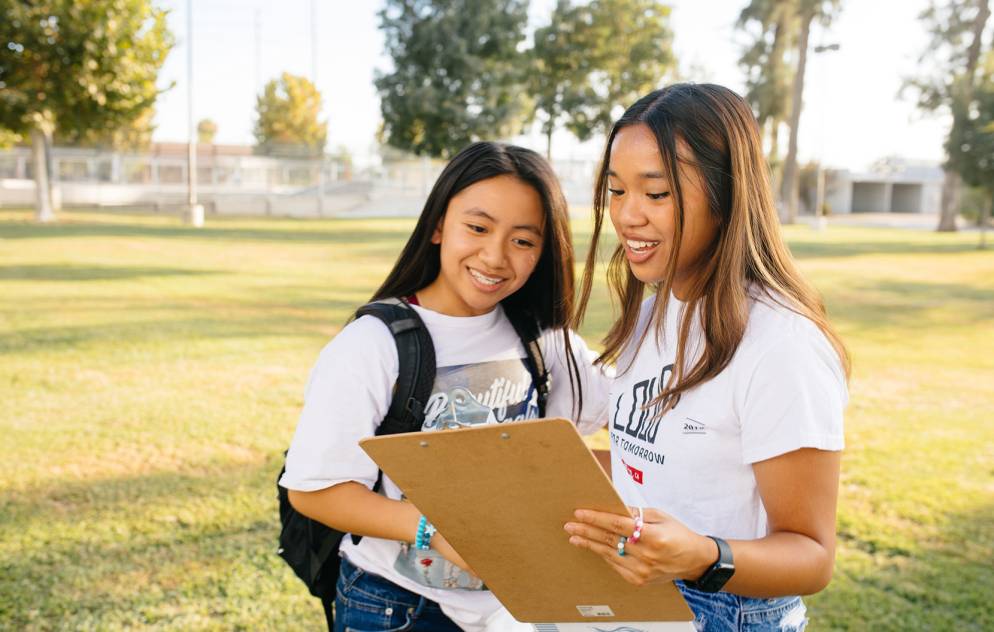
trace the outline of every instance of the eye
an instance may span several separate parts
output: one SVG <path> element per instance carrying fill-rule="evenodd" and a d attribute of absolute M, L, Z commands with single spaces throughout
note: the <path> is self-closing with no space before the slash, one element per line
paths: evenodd
<path fill-rule="evenodd" d="M 625 190 L 608 188 L 608 190 L 612 197 L 619 197 L 623 195 Z"/>
<path fill-rule="evenodd" d="M 647 193 L 646 196 L 653 200 L 659 200 L 664 199 L 670 196 L 670 192 L 666 192 L 658 193 Z"/>
<path fill-rule="evenodd" d="M 476 233 L 481 234 L 487 231 L 483 226 L 472 224 L 466 224 L 470 231 Z"/>
<path fill-rule="evenodd" d="M 533 248 L 537 245 L 527 239 L 517 238 L 512 240 L 515 244 L 521 247 L 526 248 Z"/>

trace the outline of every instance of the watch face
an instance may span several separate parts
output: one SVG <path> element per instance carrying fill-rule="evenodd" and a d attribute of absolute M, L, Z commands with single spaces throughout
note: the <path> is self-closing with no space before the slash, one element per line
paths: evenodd
<path fill-rule="evenodd" d="M 719 592 L 722 588 L 734 574 L 735 568 L 733 564 L 717 562 L 698 582 L 699 589 L 708 592 Z"/>
<path fill-rule="evenodd" d="M 734 564 L 718 563 L 712 570 L 713 575 L 723 580 L 723 583 L 730 579 L 734 573 L 735 569 Z"/>
<path fill-rule="evenodd" d="M 693 586 L 699 590 L 712 593 L 720 591 L 728 581 L 734 574 L 735 570 L 731 549 L 725 541 L 719 538 L 712 536 L 708 536 L 717 544 L 719 552 L 719 560 L 707 570 L 703 576 L 695 582 Z"/>

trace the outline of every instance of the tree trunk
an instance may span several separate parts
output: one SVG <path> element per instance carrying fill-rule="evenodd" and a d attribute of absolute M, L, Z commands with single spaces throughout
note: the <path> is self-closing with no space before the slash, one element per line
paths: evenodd
<path fill-rule="evenodd" d="M 955 106 L 955 99 L 962 98 L 964 104 L 969 104 L 973 99 L 975 77 L 980 55 L 982 42 L 982 36 L 991 13 L 988 0 L 976 0 L 978 12 L 971 26 L 972 41 L 967 51 L 966 70 L 961 90 L 957 90 L 954 83 L 953 97 L 954 101 L 953 113 L 954 117 L 953 130 L 958 125 L 957 116 L 962 116 L 970 110 L 966 108 L 961 110 Z M 956 219 L 958 212 L 960 193 L 962 182 L 960 175 L 947 169 L 943 183 L 939 224 L 937 228 L 938 232 L 952 232 L 957 230 Z"/>
<path fill-rule="evenodd" d="M 809 33 L 813 15 L 809 10 L 800 16 L 801 21 L 798 42 L 798 63 L 793 85 L 791 109 L 789 143 L 783 171 L 785 212 L 784 222 L 790 224 L 796 221 L 799 203 L 799 175 L 797 163 L 797 147 L 799 127 L 803 102 L 803 91 Z"/>
<path fill-rule="evenodd" d="M 980 234 L 979 249 L 986 249 L 987 244 L 986 241 L 986 233 L 992 209 L 994 206 L 994 191 L 992 191 L 992 198 L 988 204 L 983 205 L 980 216 Z"/>
<path fill-rule="evenodd" d="M 771 185 L 775 203 L 777 208 L 782 208 L 782 199 L 783 165 L 780 161 L 779 154 L 779 134 L 781 121 L 775 117 L 770 120 L 771 126 L 770 130 L 771 148 L 769 159 L 771 166 Z"/>
<path fill-rule="evenodd" d="M 971 93 L 974 85 L 976 70 L 980 58 L 983 34 L 986 27 L 986 23 L 991 14 L 989 0 L 976 0 L 976 3 L 978 12 L 971 27 L 972 38 L 970 47 L 967 52 L 967 77 L 970 84 Z"/>
<path fill-rule="evenodd" d="M 52 134 L 49 132 L 43 133 L 45 157 L 49 195 L 49 200 L 52 210 L 56 213 L 62 210 L 62 200 L 61 191 L 57 179 L 54 165 L 53 144 Z"/>
<path fill-rule="evenodd" d="M 551 163 L 552 158 L 551 155 L 551 149 L 553 129 L 550 124 L 550 127 L 546 129 L 547 150 L 546 154 L 547 160 Z"/>
<path fill-rule="evenodd" d="M 42 223 L 53 222 L 55 218 L 51 203 L 45 145 L 45 135 L 43 131 L 36 128 L 31 131 L 32 141 L 33 167 L 35 179 L 36 193 L 36 221 Z"/>
<path fill-rule="evenodd" d="M 938 232 L 954 232 L 958 229 L 956 221 L 959 208 L 961 185 L 961 179 L 958 173 L 951 170 L 946 170 L 941 192 L 941 203 L 939 224 L 937 228 Z"/>
<path fill-rule="evenodd" d="M 770 138 L 771 142 L 770 155 L 770 162 L 777 166 L 774 192 L 779 195 L 780 178 L 779 151 L 779 134 L 783 113 L 780 107 L 779 90 L 777 79 L 780 75 L 781 69 L 784 64 L 784 54 L 788 39 L 789 23 L 789 12 L 783 8 L 778 11 L 774 33 L 774 37 L 769 58 L 768 72 L 775 96 L 773 110 L 770 115 Z"/>
<path fill-rule="evenodd" d="M 771 145 L 770 150 L 770 160 L 775 163 L 779 162 L 779 134 L 781 121 L 773 116 L 770 120 L 770 133 L 769 131 Z"/>

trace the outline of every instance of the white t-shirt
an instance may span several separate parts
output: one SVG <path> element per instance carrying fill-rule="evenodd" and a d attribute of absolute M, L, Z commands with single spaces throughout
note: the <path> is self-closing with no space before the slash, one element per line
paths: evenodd
<path fill-rule="evenodd" d="M 354 480 L 373 488 L 379 469 L 358 445 L 359 440 L 373 435 L 388 410 L 398 373 L 398 356 L 394 339 L 380 320 L 366 315 L 347 325 L 322 351 L 312 371 L 305 394 L 305 404 L 286 459 L 286 471 L 279 484 L 290 490 L 313 491 Z M 433 392 L 426 406 L 423 431 L 476 424 L 499 423 L 538 417 L 537 396 L 524 360 L 523 345 L 500 307 L 485 315 L 473 317 L 451 317 L 415 305 L 432 338 L 438 367 Z M 498 600 L 476 580 L 432 551 L 422 552 L 400 542 L 366 537 L 356 546 L 348 536 L 342 540 L 341 551 L 356 566 L 439 603 L 445 612 L 465 629 L 476 629 L 501 608 Z M 571 345 L 581 371 L 583 408 L 580 431 L 594 431 L 605 424 L 610 376 L 592 366 L 594 357 L 581 338 L 571 332 Z M 572 418 L 573 403 L 561 332 L 544 331 L 539 342 L 550 378 L 546 416 Z M 384 474 L 381 493 L 393 499 L 403 498 L 399 488 Z"/>
<path fill-rule="evenodd" d="M 671 373 L 675 357 L 678 328 L 685 304 L 671 294 L 663 336 L 657 340 L 654 323 L 641 345 L 637 345 L 652 316 L 655 295 L 644 301 L 632 340 L 619 358 L 616 377 L 611 390 L 608 427 L 610 432 L 614 484 L 628 505 L 660 508 L 699 533 L 730 539 L 756 539 L 768 535 L 769 527 L 751 464 L 806 447 L 832 451 L 843 450 L 843 411 L 848 400 L 845 376 L 835 349 L 814 323 L 767 298 L 753 299 L 744 336 L 729 365 L 717 377 L 684 393 L 673 409 L 654 421 L 653 409 L 641 410 L 644 405 L 654 399 Z M 699 320 L 692 329 L 689 349 L 700 349 Z"/>

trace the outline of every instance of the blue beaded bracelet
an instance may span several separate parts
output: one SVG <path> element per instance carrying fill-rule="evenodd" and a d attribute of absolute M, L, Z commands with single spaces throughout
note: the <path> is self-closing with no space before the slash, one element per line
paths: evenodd
<path fill-rule="evenodd" d="M 424 551 L 431 550 L 431 538 L 437 531 L 434 525 L 430 524 L 427 519 L 426 516 L 422 515 L 419 521 L 418 529 L 416 535 L 415 543 L 415 548 Z"/>

